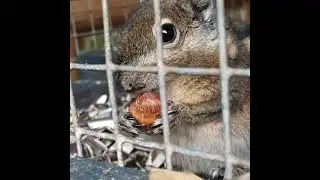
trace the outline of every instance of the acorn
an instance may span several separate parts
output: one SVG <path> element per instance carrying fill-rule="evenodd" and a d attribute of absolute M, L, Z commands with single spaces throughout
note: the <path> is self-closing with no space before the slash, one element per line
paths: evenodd
<path fill-rule="evenodd" d="M 160 106 L 161 108 L 160 102 L 160 98 L 157 93 L 151 92 L 147 92 L 138 96 L 130 103 L 129 107 L 129 111 L 138 124 L 139 124 L 143 126 L 147 126 L 155 122 L 156 120 L 160 118 L 160 111 L 161 113 Z"/>

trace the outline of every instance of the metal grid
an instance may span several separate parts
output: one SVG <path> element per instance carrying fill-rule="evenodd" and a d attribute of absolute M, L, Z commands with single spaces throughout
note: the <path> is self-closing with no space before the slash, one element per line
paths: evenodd
<path fill-rule="evenodd" d="M 104 33 L 105 43 L 105 49 L 106 65 L 90 65 L 70 63 L 70 69 L 81 69 L 106 71 L 109 88 L 109 92 L 112 109 L 112 115 L 115 126 L 114 129 L 114 134 L 99 133 L 94 131 L 87 130 L 79 127 L 78 120 L 73 93 L 71 79 L 70 82 L 70 99 L 71 115 L 74 121 L 77 151 L 78 156 L 83 156 L 80 140 L 80 136 L 84 134 L 106 139 L 111 139 L 116 141 L 118 164 L 123 167 L 123 161 L 121 147 L 122 143 L 126 142 L 155 149 L 165 150 L 166 158 L 166 168 L 172 169 L 171 157 L 173 152 L 181 153 L 186 155 L 199 157 L 212 160 L 225 161 L 226 164 L 225 179 L 232 179 L 232 164 L 238 164 L 248 166 L 250 167 L 250 162 L 241 160 L 235 157 L 231 153 L 231 145 L 229 119 L 228 81 L 231 76 L 246 76 L 250 77 L 250 69 L 243 69 L 229 68 L 227 62 L 226 43 L 224 17 L 224 0 L 216 0 L 219 37 L 220 68 L 190 68 L 168 67 L 163 64 L 162 57 L 162 43 L 160 18 L 160 0 L 153 0 L 154 6 L 156 33 L 158 66 L 139 66 L 117 65 L 112 63 L 110 36 L 108 4 L 107 0 L 102 0 Z M 224 132 L 225 151 L 224 156 L 216 154 L 211 154 L 180 147 L 170 143 L 170 133 L 168 119 L 165 91 L 165 75 L 171 72 L 182 74 L 203 75 L 220 75 L 221 79 L 221 97 Z M 164 144 L 160 144 L 155 142 L 147 142 L 127 137 L 120 134 L 119 133 L 117 114 L 117 107 L 114 88 L 113 73 L 117 71 L 144 72 L 158 72 L 159 78 L 159 89 L 161 105 L 161 111 L 163 119 L 164 131 Z M 91 27 L 93 27 L 91 33 L 87 33 L 77 34 L 76 29 L 73 28 L 74 38 L 78 56 L 79 49 L 77 39 L 80 36 L 84 36 L 98 33 L 94 28 L 92 15 L 90 15 Z M 72 19 L 72 23 L 75 28 L 75 23 Z M 89 0 L 88 1 L 88 6 L 90 5 Z"/>

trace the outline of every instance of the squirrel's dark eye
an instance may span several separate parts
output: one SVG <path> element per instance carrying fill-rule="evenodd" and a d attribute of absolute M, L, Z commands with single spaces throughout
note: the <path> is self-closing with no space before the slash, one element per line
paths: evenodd
<path fill-rule="evenodd" d="M 161 29 L 162 35 L 162 39 L 164 44 L 171 43 L 175 40 L 176 36 L 176 30 L 173 24 L 172 24 L 166 23 L 168 24 L 163 24 L 162 27 L 162 31 Z"/>

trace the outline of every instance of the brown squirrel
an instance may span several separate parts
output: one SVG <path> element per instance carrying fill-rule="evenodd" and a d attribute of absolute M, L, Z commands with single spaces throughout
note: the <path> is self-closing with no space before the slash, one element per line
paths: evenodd
<path fill-rule="evenodd" d="M 177 145 L 210 153 L 224 154 L 222 111 L 220 99 L 220 82 L 218 76 L 200 75 L 187 75 L 170 73 L 165 76 L 167 101 L 174 102 L 169 105 L 170 137 L 171 143 Z M 216 14 L 216 4 L 209 0 L 161 0 L 161 15 L 163 47 L 163 61 L 167 66 L 186 67 L 219 68 L 219 43 Z M 121 32 L 118 47 L 119 55 L 121 64 L 147 66 L 157 66 L 156 49 L 156 40 L 154 32 L 154 13 L 152 0 L 142 2 L 138 9 L 134 12 Z M 250 77 L 240 77 L 232 76 L 230 80 L 229 90 L 230 110 L 230 126 L 233 155 L 244 160 L 250 160 Z M 250 68 L 250 32 L 248 26 L 236 26 L 226 15 L 226 30 L 228 65 L 234 68 Z M 132 72 L 119 72 L 117 81 L 126 93 L 137 94 L 158 89 L 158 75 L 154 73 Z M 209 160 L 173 153 L 172 162 L 175 169 L 207 174 L 213 169 L 223 167 L 223 162 Z M 126 106 L 121 106 L 119 110 L 120 132 L 126 135 L 137 136 L 142 133 L 146 133 L 151 136 L 162 134 L 161 118 L 148 133 L 133 125 L 132 118 L 128 112 Z"/>

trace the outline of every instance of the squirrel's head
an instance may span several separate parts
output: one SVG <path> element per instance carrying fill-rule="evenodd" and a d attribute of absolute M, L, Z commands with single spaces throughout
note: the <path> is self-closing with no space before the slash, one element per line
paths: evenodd
<path fill-rule="evenodd" d="M 161 0 L 161 20 L 163 51 L 163 59 L 166 65 L 185 67 L 209 67 L 216 66 L 216 60 L 211 58 L 207 60 L 214 52 L 217 48 L 218 38 L 216 27 L 215 10 L 214 4 L 209 0 Z M 122 64 L 139 65 L 157 65 L 156 50 L 156 39 L 154 23 L 154 17 L 153 0 L 147 0 L 135 11 L 129 20 L 127 25 L 122 29 L 119 42 L 119 51 Z"/>
<path fill-rule="evenodd" d="M 216 16 L 216 5 L 210 0 L 161 0 L 161 20 L 163 52 L 163 61 L 167 66 L 184 67 L 196 67 L 207 68 L 212 67 L 219 68 L 219 47 Z M 154 23 L 154 9 L 152 0 L 147 0 L 141 4 L 139 8 L 134 12 L 121 32 L 119 38 L 118 50 L 121 64 L 137 66 L 156 66 L 158 61 L 156 57 L 156 37 Z M 182 75 L 180 74 L 171 73 L 166 75 L 167 96 L 176 103 L 187 104 L 196 104 L 208 101 L 217 100 L 219 92 L 219 82 L 218 77 Z M 118 82 L 123 88 L 127 92 L 135 93 L 158 89 L 158 75 L 154 73 L 132 72 L 120 72 Z"/>

